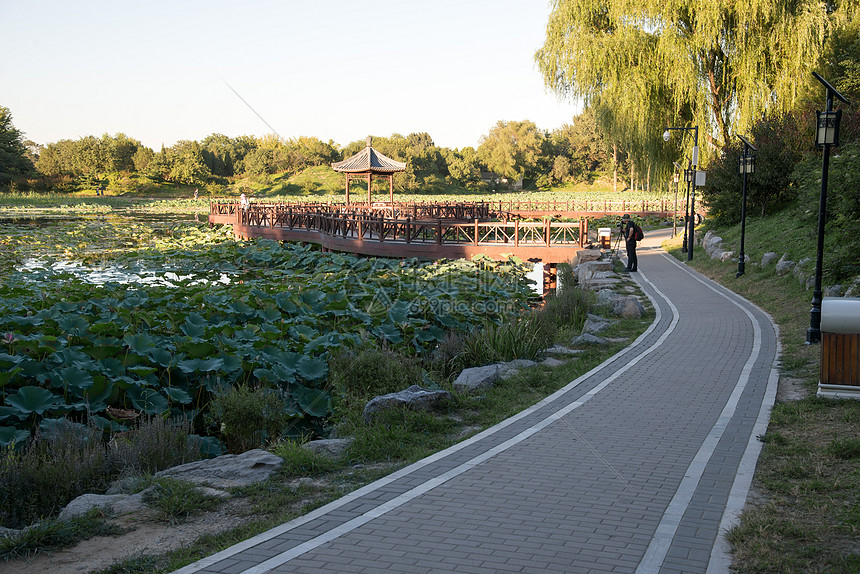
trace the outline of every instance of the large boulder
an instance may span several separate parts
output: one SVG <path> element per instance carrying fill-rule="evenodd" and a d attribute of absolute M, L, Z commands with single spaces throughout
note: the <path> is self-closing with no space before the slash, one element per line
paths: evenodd
<path fill-rule="evenodd" d="M 499 364 L 494 364 L 485 366 L 464 369 L 453 383 L 454 389 L 459 392 L 471 392 L 491 387 L 508 369 Z"/>
<path fill-rule="evenodd" d="M 351 436 L 346 438 L 340 438 L 313 440 L 303 444 L 302 448 L 315 454 L 331 459 L 336 459 L 340 458 L 354 441 Z"/>
<path fill-rule="evenodd" d="M 763 255 L 761 262 L 761 266 L 764 267 L 777 260 L 779 256 L 776 252 L 768 252 Z"/>
<path fill-rule="evenodd" d="M 637 319 L 642 317 L 645 311 L 644 307 L 637 297 L 630 294 L 629 296 L 623 297 L 613 303 L 612 308 L 613 314 L 626 318 L 632 318 Z"/>
<path fill-rule="evenodd" d="M 583 345 L 605 345 L 608 343 L 606 339 L 589 333 L 585 333 L 573 339 L 572 344 L 576 346 Z"/>
<path fill-rule="evenodd" d="M 778 275 L 784 275 L 790 272 L 795 267 L 796 263 L 787 259 L 787 254 L 784 254 L 777 263 L 775 270 Z"/>
<path fill-rule="evenodd" d="M 612 321 L 600 316 L 592 314 L 588 314 L 585 322 L 583 326 L 582 333 L 587 333 L 598 334 L 608 329 L 613 323 Z"/>
<path fill-rule="evenodd" d="M 145 506 L 143 497 L 146 490 L 136 494 L 117 494 L 113 495 L 85 494 L 79 496 L 68 503 L 58 516 L 58 520 L 65 521 L 85 514 L 96 507 L 116 515 L 122 515 L 141 511 Z"/>
<path fill-rule="evenodd" d="M 575 255 L 568 261 L 572 268 L 586 262 L 599 260 L 602 256 L 601 250 L 597 248 L 586 249 L 578 249 Z"/>
<path fill-rule="evenodd" d="M 262 449 L 254 449 L 237 455 L 224 455 L 211 459 L 196 461 L 178 466 L 156 473 L 155 477 L 167 477 L 217 489 L 226 489 L 234 487 L 251 485 L 265 481 L 280 468 L 283 463 L 283 459 Z"/>
<path fill-rule="evenodd" d="M 371 422 L 379 412 L 395 408 L 404 408 L 412 410 L 421 410 L 428 411 L 437 408 L 452 398 L 451 393 L 443 390 L 426 390 L 417 385 L 413 385 L 405 390 L 375 397 L 366 404 L 363 411 L 363 417 L 366 422 Z"/>

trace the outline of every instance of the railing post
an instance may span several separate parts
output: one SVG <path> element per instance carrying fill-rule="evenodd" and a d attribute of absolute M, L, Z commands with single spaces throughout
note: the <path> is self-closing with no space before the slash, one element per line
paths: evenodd
<path fill-rule="evenodd" d="M 551 243 L 550 227 L 550 223 L 549 219 L 544 219 L 544 223 L 545 241 L 547 247 L 550 247 Z"/>
<path fill-rule="evenodd" d="M 479 242 L 479 236 L 478 219 L 474 219 L 474 245 L 477 246 Z"/>
<path fill-rule="evenodd" d="M 411 243 L 411 218 L 407 217 L 406 220 L 406 242 L 407 244 Z"/>
<path fill-rule="evenodd" d="M 437 245 L 441 245 L 442 243 L 442 224 L 441 219 L 437 221 L 437 235 L 436 239 Z"/>

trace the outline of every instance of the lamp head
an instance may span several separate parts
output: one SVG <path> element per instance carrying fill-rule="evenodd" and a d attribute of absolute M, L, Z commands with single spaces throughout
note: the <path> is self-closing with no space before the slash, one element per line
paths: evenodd
<path fill-rule="evenodd" d="M 668 129 L 664 131 L 663 136 L 664 141 L 668 142 L 670 139 L 670 133 Z"/>

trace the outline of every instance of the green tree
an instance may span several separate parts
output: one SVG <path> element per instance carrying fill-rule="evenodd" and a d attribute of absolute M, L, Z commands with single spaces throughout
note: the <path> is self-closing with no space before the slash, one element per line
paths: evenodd
<path fill-rule="evenodd" d="M 499 121 L 490 131 L 488 135 L 482 137 L 478 150 L 478 156 L 488 169 L 509 180 L 516 180 L 520 178 L 530 178 L 539 175 L 539 163 L 543 155 L 543 144 L 545 136 L 532 121 Z"/>
<path fill-rule="evenodd" d="M 198 142 L 182 140 L 167 150 L 166 156 L 169 167 L 168 180 L 189 185 L 202 184 L 207 182 L 213 177 L 204 160 L 201 147 Z"/>
<path fill-rule="evenodd" d="M 33 170 L 33 165 L 27 155 L 28 151 L 24 143 L 22 132 L 13 126 L 11 111 L 7 108 L 0 105 L 0 185 L 7 185 L 14 177 Z"/>
<path fill-rule="evenodd" d="M 798 96 L 798 88 L 810 79 L 810 66 L 816 62 L 835 13 L 856 10 L 856 0 L 836 0 L 826 3 L 815 0 L 754 0 L 748 3 L 723 0 L 554 0 L 545 43 L 535 56 L 547 85 L 558 93 L 582 99 L 596 109 L 598 120 L 614 142 L 624 144 L 641 166 L 659 159 L 667 146 L 659 139 L 665 125 L 699 125 L 701 145 L 706 139 L 713 147 L 701 146 L 703 159 L 729 142 L 733 133 L 746 133 L 766 111 L 790 111 Z"/>
<path fill-rule="evenodd" d="M 482 167 L 477 152 L 473 147 L 468 146 L 459 150 L 452 150 L 444 148 L 443 153 L 450 176 L 466 188 L 472 189 L 480 185 Z"/>

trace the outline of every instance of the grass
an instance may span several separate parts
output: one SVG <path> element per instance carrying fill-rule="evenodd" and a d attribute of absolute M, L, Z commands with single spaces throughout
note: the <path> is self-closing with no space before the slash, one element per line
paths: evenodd
<path fill-rule="evenodd" d="M 625 342 L 619 341 L 604 347 L 595 347 L 555 368 L 537 367 L 524 371 L 483 391 L 480 397 L 456 393 L 445 409 L 434 414 L 404 410 L 385 411 L 367 425 L 360 416 L 363 402 L 344 400 L 345 409 L 336 422 L 337 436 L 351 436 L 355 440 L 340 460 L 334 461 L 308 453 L 295 442 L 283 441 L 270 446 L 271 451 L 286 459 L 277 476 L 265 483 L 234 490 L 234 496 L 248 498 L 250 522 L 226 532 L 203 537 L 187 547 L 158 556 L 138 556 L 100 572 L 100 574 L 128 574 L 142 572 L 169 572 L 265 531 L 338 498 L 393 471 L 449 446 L 524 410 L 590 370 L 624 347 Z M 371 394 L 379 390 L 387 390 L 392 381 L 402 384 L 397 371 L 400 363 L 387 352 L 376 352 L 367 355 L 379 364 L 377 369 L 369 371 L 373 383 L 359 379 L 339 381 L 340 389 L 349 388 L 360 394 Z M 643 332 L 654 318 L 650 308 L 644 318 L 619 320 L 608 336 L 626 337 L 630 341 Z M 561 308 L 575 314 L 573 302 L 559 298 L 559 302 L 546 306 L 554 313 Z M 401 367 L 417 378 L 419 370 L 411 359 Z M 569 331 L 557 331 L 561 337 L 557 342 L 570 343 Z M 346 361 L 348 357 L 344 355 L 334 361 Z"/>
<path fill-rule="evenodd" d="M 755 573 L 804 573 L 809 572 L 860 573 L 860 468 L 860 401 L 823 399 L 815 397 L 820 359 L 820 346 L 805 344 L 812 294 L 794 275 L 776 275 L 774 263 L 765 268 L 757 264 L 765 252 L 774 251 L 794 261 L 814 256 L 814 242 L 800 240 L 809 232 L 788 217 L 747 220 L 745 251 L 753 260 L 745 265 L 745 275 L 736 278 L 737 262 L 721 262 L 709 259 L 701 248 L 696 248 L 691 266 L 755 303 L 768 312 L 779 326 L 783 354 L 781 369 L 782 376 L 801 380 L 810 394 L 804 399 L 777 403 L 772 412 L 767 432 L 760 438 L 763 446 L 753 483 L 753 503 L 747 506 L 738 524 L 726 534 L 734 553 L 733 571 Z M 739 228 L 719 230 L 725 249 L 739 249 Z M 667 243 L 669 251 L 680 257 L 678 241 Z"/>
<path fill-rule="evenodd" d="M 107 521 L 105 516 L 97 508 L 84 515 L 65 521 L 55 520 L 44 520 L 28 528 L 10 536 L 0 537 L 0 558 L 5 560 L 28 559 L 42 552 L 50 551 L 73 546 L 79 542 L 97 536 L 108 536 L 121 534 L 125 532 L 119 527 Z"/>

